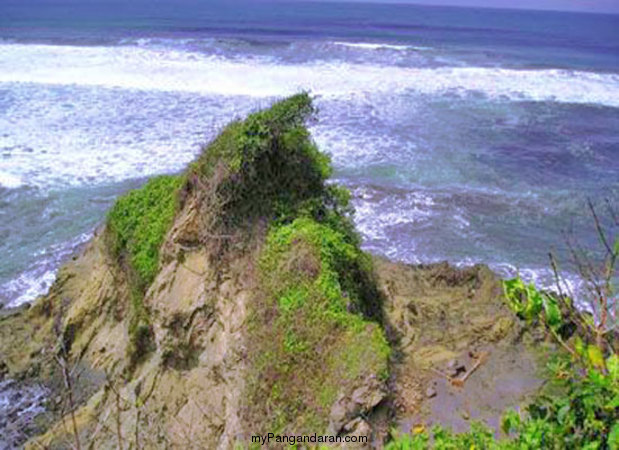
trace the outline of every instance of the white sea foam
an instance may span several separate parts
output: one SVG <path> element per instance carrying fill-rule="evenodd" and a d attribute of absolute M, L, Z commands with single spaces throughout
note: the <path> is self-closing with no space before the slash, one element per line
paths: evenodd
<path fill-rule="evenodd" d="M 594 313 L 594 306 L 592 300 L 595 296 L 592 296 L 590 291 L 581 277 L 573 273 L 562 273 L 560 281 L 560 285 L 557 286 L 555 275 L 551 268 L 547 267 L 516 267 L 515 265 L 507 263 L 495 263 L 489 265 L 492 269 L 503 278 L 512 278 L 518 276 L 522 278 L 525 283 L 533 283 L 537 288 L 557 293 L 562 293 L 576 299 L 576 303 L 580 309 Z"/>
<path fill-rule="evenodd" d="M 346 97 L 366 92 L 397 92 L 408 91 L 426 94 L 462 94 L 472 91 L 480 92 L 490 97 L 515 101 L 525 100 L 593 104 L 619 107 L 619 75 L 550 69 L 544 70 L 522 70 L 495 68 L 467 67 L 417 68 L 338 62 L 316 62 L 301 64 L 286 64 L 276 63 L 268 58 L 251 58 L 243 61 L 173 49 L 146 48 L 135 46 L 107 47 L 87 47 L 9 44 L 0 44 L 0 82 L 18 82 L 69 85 L 81 85 L 144 90 L 179 91 L 212 94 L 263 97 L 281 96 L 302 90 L 310 90 L 315 94 L 331 97 Z"/>
<path fill-rule="evenodd" d="M 12 44 L 0 43 L 0 81 L 8 90 L 6 114 L 0 116 L 0 148 L 6 149 L 0 162 L 0 186 L 13 189 L 25 183 L 40 186 L 110 182 L 180 169 L 195 156 L 200 144 L 232 116 L 239 116 L 273 97 L 308 89 L 339 107 L 320 114 L 330 116 L 312 131 L 320 147 L 332 153 L 337 167 L 352 171 L 371 165 L 387 167 L 405 163 L 423 168 L 418 158 L 432 158 L 432 169 L 438 159 L 436 153 L 418 151 L 417 146 L 434 150 L 432 145 L 397 133 L 402 127 L 398 120 L 388 120 L 390 116 L 416 117 L 424 112 L 411 109 L 417 102 L 409 94 L 460 96 L 475 92 L 500 101 L 532 100 L 619 106 L 619 75 L 555 70 L 518 70 L 494 68 L 421 68 L 319 61 L 302 64 L 280 64 L 268 58 L 230 59 L 141 42 L 117 47 L 80 47 Z M 357 224 L 366 239 L 366 248 L 409 262 L 429 262 L 433 255 L 424 254 L 422 233 L 432 236 L 431 227 L 443 222 L 462 239 L 471 239 L 475 228 L 465 208 L 424 193 L 377 194 L 368 190 L 354 201 L 358 209 Z M 0 292 L 9 294 L 13 305 L 29 301 L 46 291 L 54 279 L 59 259 L 51 258 L 52 248 L 49 255 L 35 255 L 37 261 L 44 261 L 0 287 Z M 440 178 L 457 181 L 456 173 L 444 174 L 450 168 L 443 165 Z M 407 121 L 405 133 L 418 131 Z M 380 106 L 380 100 L 386 102 L 399 101 Z M 412 180 L 419 183 L 419 173 Z M 401 107 L 406 102 L 405 115 Z"/>
<path fill-rule="evenodd" d="M 14 307 L 35 300 L 38 296 L 46 294 L 56 278 L 57 269 L 61 262 L 67 258 L 79 246 L 86 242 L 92 237 L 92 233 L 84 233 L 69 241 L 49 247 L 38 252 L 34 255 L 35 261 L 32 266 L 17 277 L 7 282 L 0 286 L 0 292 L 12 299 L 7 306 Z"/>
<path fill-rule="evenodd" d="M 10 173 L 0 172 L 0 187 L 12 189 L 17 188 L 23 185 L 21 178 L 17 176 Z"/>
<path fill-rule="evenodd" d="M 368 50 L 395 50 L 399 51 L 418 50 L 427 50 L 430 48 L 428 47 L 405 45 L 401 45 L 382 43 L 356 42 L 349 42 L 337 41 L 332 43 L 335 45 L 359 49 Z"/>
<path fill-rule="evenodd" d="M 4 86 L 10 94 L 6 104 L 0 97 L 0 109 L 4 109 L 0 119 L 0 188 L 14 188 L 24 184 L 46 190 L 52 187 L 116 183 L 124 180 L 180 171 L 193 159 L 203 143 L 215 134 L 220 127 L 232 117 L 243 115 L 261 103 L 259 99 L 221 99 L 189 94 L 102 89 L 97 87 L 41 85 L 11 83 Z"/>

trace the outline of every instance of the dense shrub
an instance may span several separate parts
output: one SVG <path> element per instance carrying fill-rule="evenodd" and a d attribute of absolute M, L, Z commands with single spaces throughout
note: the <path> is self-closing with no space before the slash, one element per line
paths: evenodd
<path fill-rule="evenodd" d="M 276 103 L 270 108 L 251 114 L 246 120 L 234 122 L 226 127 L 218 137 L 205 147 L 201 155 L 189 171 L 200 180 L 201 188 L 209 198 L 210 214 L 214 216 L 208 223 L 224 233 L 260 218 L 268 221 L 289 222 L 300 215 L 309 215 L 321 222 L 328 222 L 345 233 L 349 240 L 357 239 L 347 215 L 349 211 L 347 191 L 336 186 L 329 186 L 324 183 L 331 174 L 330 158 L 318 150 L 305 126 L 306 122 L 312 118 L 315 111 L 309 95 L 303 92 Z"/>
<path fill-rule="evenodd" d="M 177 203 L 177 192 L 183 178 L 176 176 L 161 176 L 150 179 L 142 188 L 134 190 L 119 198 L 109 213 L 107 224 L 107 230 L 113 254 L 126 262 L 133 271 L 138 289 L 144 291 L 156 276 L 159 260 L 159 249 L 167 232 L 173 221 Z"/>

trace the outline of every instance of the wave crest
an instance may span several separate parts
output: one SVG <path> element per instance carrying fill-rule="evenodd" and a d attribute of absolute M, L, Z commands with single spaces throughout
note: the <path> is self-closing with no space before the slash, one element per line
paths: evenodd
<path fill-rule="evenodd" d="M 302 90 L 329 97 L 346 97 L 375 92 L 410 92 L 435 95 L 462 95 L 477 91 L 491 98 L 513 101 L 548 101 L 566 103 L 594 104 L 619 107 L 619 75 L 554 69 L 534 70 L 476 67 L 456 67 L 420 68 L 385 65 L 316 61 L 309 63 L 287 64 L 278 63 L 269 57 L 250 57 L 240 60 L 175 49 L 161 49 L 130 46 L 112 47 L 87 47 L 9 44 L 0 44 L 0 63 L 3 67 L 0 82 L 9 83 L 19 82 L 62 85 L 82 85 L 143 90 L 192 92 L 206 94 L 264 97 L 283 96 Z"/>

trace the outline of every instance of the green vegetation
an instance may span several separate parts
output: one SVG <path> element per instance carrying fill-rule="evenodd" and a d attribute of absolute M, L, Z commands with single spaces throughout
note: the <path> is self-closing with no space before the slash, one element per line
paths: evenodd
<path fill-rule="evenodd" d="M 202 243 L 212 242 L 223 246 L 210 250 L 218 264 L 224 264 L 221 249 L 246 248 L 237 244 L 252 237 L 251 227 L 258 223 L 269 232 L 258 256 L 259 300 L 250 305 L 250 379 L 248 386 L 249 412 L 247 418 L 252 424 L 270 430 L 316 431 L 326 429 L 331 407 L 344 388 L 352 388 L 368 378 L 386 380 L 389 348 L 381 326 L 381 298 L 376 287 L 370 258 L 359 249 L 359 240 L 351 221 L 350 195 L 346 189 L 325 183 L 331 173 L 330 158 L 318 151 L 305 126 L 315 112 L 309 94 L 302 93 L 274 104 L 271 108 L 251 114 L 246 120 L 234 122 L 206 147 L 184 177 L 157 177 L 118 200 L 108 217 L 108 240 L 113 253 L 128 270 L 133 291 L 129 329 L 132 364 L 152 348 L 152 334 L 148 314 L 143 304 L 143 294 L 157 274 L 160 248 L 179 204 L 195 195 L 199 209 L 199 230 Z"/>
<path fill-rule="evenodd" d="M 271 412 L 268 416 L 257 410 L 254 418 L 265 431 L 284 432 L 309 432 L 326 429 L 331 407 L 343 388 L 357 385 L 372 376 L 385 380 L 388 374 L 387 365 L 389 347 L 381 328 L 354 311 L 364 311 L 364 294 L 354 278 L 355 273 L 370 269 L 367 257 L 358 247 L 347 242 L 343 234 L 310 218 L 299 218 L 290 224 L 273 227 L 269 235 L 260 260 L 261 283 L 265 299 L 256 305 L 255 320 L 251 329 L 253 376 L 250 380 L 250 398 L 252 404 L 267 405 Z"/>
<path fill-rule="evenodd" d="M 549 387 L 528 406 L 525 415 L 511 410 L 503 415 L 502 427 L 506 437 L 500 440 L 495 439 L 492 432 L 481 424 L 475 424 L 468 433 L 454 434 L 440 427 L 435 427 L 430 435 L 422 430 L 419 434 L 397 436 L 387 445 L 388 450 L 407 449 L 424 449 L 432 446 L 438 449 L 457 449 L 466 448 L 487 449 L 619 449 L 619 357 L 614 350 L 619 342 L 618 330 L 610 328 L 605 334 L 605 344 L 598 346 L 598 325 L 591 316 L 574 308 L 570 298 L 538 291 L 532 284 L 526 286 L 520 278 L 504 281 L 505 298 L 516 314 L 533 326 L 543 326 L 560 346 L 561 350 L 552 360 L 548 367 L 550 372 Z"/>
<path fill-rule="evenodd" d="M 329 158 L 318 151 L 304 125 L 314 113 L 310 97 L 305 92 L 279 102 L 269 109 L 252 114 L 245 121 L 232 123 L 206 149 L 191 169 L 188 178 L 188 190 L 199 186 L 206 197 L 204 202 L 209 208 L 204 214 L 211 235 L 231 235 L 259 222 L 266 224 L 269 233 L 259 255 L 258 299 L 249 306 L 249 376 L 246 395 L 248 406 L 245 419 L 252 430 L 308 432 L 326 430 L 332 405 L 344 389 L 351 389 L 369 378 L 386 380 L 389 348 L 379 321 L 381 312 L 380 297 L 375 282 L 370 258 L 359 249 L 359 240 L 350 220 L 349 192 L 342 188 L 325 184 L 331 170 Z"/>
<path fill-rule="evenodd" d="M 318 150 L 305 126 L 305 122 L 311 119 L 315 111 L 308 93 L 300 93 L 274 104 L 271 108 L 251 114 L 246 120 L 234 122 L 226 127 L 219 136 L 204 149 L 201 156 L 190 168 L 189 185 L 198 184 L 206 197 L 209 211 L 205 211 L 207 230 L 214 233 L 228 233 L 246 224 L 252 224 L 257 218 L 269 221 L 288 222 L 301 215 L 307 215 L 343 231 L 349 240 L 357 239 L 348 216 L 348 192 L 340 187 L 326 185 L 325 181 L 331 173 L 330 158 Z"/>
<path fill-rule="evenodd" d="M 159 260 L 159 249 L 168 230 L 172 223 L 177 205 L 177 192 L 184 178 L 176 176 L 160 176 L 151 179 L 141 188 L 130 192 L 117 200 L 108 216 L 107 229 L 112 251 L 115 256 L 121 258 L 134 271 L 137 288 L 143 292 L 151 283 L 157 272 Z"/>

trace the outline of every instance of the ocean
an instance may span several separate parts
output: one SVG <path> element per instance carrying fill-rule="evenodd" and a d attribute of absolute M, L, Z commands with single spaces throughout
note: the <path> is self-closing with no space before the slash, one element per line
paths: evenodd
<path fill-rule="evenodd" d="M 553 283 L 547 253 L 555 250 L 569 279 L 578 284 L 565 244 L 567 235 L 586 248 L 599 248 L 586 199 L 598 204 L 619 199 L 619 15 L 604 15 L 378 4 L 286 1 L 110 0 L 1 0 L 0 11 L 0 304 L 15 305 L 31 301 L 48 290 L 61 263 L 93 234 L 117 196 L 144 183 L 151 175 L 180 172 L 227 122 L 303 89 L 313 94 L 319 113 L 310 130 L 320 148 L 331 155 L 335 169 L 333 181 L 349 187 L 353 194 L 357 224 L 366 250 L 412 264 L 446 260 L 459 265 L 485 263 L 506 277 L 517 273 L 544 286 Z"/>

